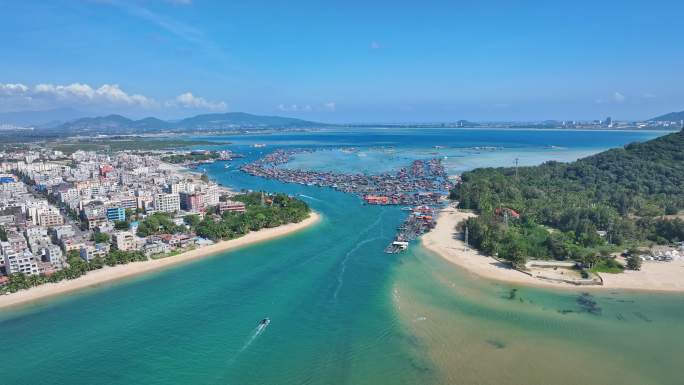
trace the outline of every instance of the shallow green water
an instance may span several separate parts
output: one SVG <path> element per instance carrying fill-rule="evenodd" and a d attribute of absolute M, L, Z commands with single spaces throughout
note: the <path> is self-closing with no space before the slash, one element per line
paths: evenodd
<path fill-rule="evenodd" d="M 549 384 L 602 384 L 610 383 L 633 384 L 681 384 L 681 349 L 684 344 L 684 295 L 597 291 L 590 294 L 600 310 L 594 313 L 587 312 L 577 301 L 582 293 L 578 291 L 553 291 L 503 284 L 480 279 L 458 269 L 426 250 L 419 248 L 403 258 L 404 262 L 395 271 L 393 292 L 395 305 L 405 325 L 420 343 L 420 348 L 425 350 L 439 373 L 439 383 L 448 384 Z"/>
<path fill-rule="evenodd" d="M 208 167 L 208 173 L 226 185 L 287 192 L 301 196 L 325 217 L 321 223 L 300 233 L 151 274 L 18 309 L 0 311 L 0 338 L 4 351 L 0 366 L 0 384 L 487 384 L 595 384 L 619 383 L 680 384 L 681 348 L 684 344 L 684 296 L 603 292 L 594 296 L 601 314 L 582 313 L 577 301 L 578 293 L 519 288 L 513 300 L 509 299 L 512 287 L 474 278 L 414 244 L 406 254 L 389 256 L 381 252 L 404 215 L 399 209 L 362 206 L 357 198 L 330 190 L 266 181 L 226 169 L 219 163 Z M 256 323 L 264 317 L 271 317 L 272 323 L 259 333 Z"/>

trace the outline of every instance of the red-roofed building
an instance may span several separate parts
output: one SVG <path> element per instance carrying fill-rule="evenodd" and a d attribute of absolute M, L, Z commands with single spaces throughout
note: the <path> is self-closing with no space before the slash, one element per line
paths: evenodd
<path fill-rule="evenodd" d="M 389 197 L 385 196 L 365 195 L 364 199 L 368 204 L 385 205 L 389 203 Z"/>
<path fill-rule="evenodd" d="M 503 216 L 506 212 L 510 216 L 514 218 L 519 218 L 520 214 L 516 211 L 512 209 L 508 208 L 496 208 L 495 210 L 495 214 L 499 216 Z"/>

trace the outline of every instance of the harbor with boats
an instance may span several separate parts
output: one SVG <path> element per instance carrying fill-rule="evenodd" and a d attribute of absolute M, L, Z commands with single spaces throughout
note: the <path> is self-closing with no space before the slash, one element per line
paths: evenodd
<path fill-rule="evenodd" d="M 409 212 L 404 222 L 397 230 L 396 238 L 384 249 L 388 253 L 397 253 L 405 250 L 410 242 L 435 227 L 434 211 L 443 206 L 449 190 L 453 189 L 453 182 L 449 180 L 441 158 L 421 159 L 414 160 L 408 167 L 404 167 L 395 172 L 388 172 L 375 175 L 294 169 L 284 167 L 296 154 L 317 151 L 313 149 L 279 149 L 253 162 L 242 166 L 241 170 L 251 175 L 291 183 L 332 188 L 340 191 L 357 195 L 368 205 L 400 205 L 405 206 L 402 210 Z"/>

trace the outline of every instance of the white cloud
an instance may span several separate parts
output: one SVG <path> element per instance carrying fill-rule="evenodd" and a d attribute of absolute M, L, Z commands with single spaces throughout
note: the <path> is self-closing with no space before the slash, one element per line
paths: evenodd
<path fill-rule="evenodd" d="M 167 106 L 176 106 L 186 108 L 201 109 L 205 109 L 215 111 L 221 111 L 227 109 L 227 105 L 224 101 L 216 102 L 210 102 L 204 98 L 193 95 L 190 91 L 177 96 L 173 101 L 167 102 Z"/>
<path fill-rule="evenodd" d="M 76 103 L 92 103 L 109 105 L 128 106 L 137 106 L 147 108 L 155 107 L 158 103 L 154 99 L 138 94 L 130 94 L 124 91 L 117 84 L 105 84 L 96 89 L 87 84 L 74 83 L 69 85 L 37 84 L 33 90 L 33 95 L 41 97 L 54 98 L 60 101 Z"/>
<path fill-rule="evenodd" d="M 158 104 L 154 99 L 138 94 L 129 94 L 115 84 L 105 84 L 96 89 L 87 84 L 73 83 L 68 85 L 38 84 L 33 87 L 22 84 L 0 84 L 0 101 L 7 102 L 21 100 L 25 103 L 35 102 L 42 105 L 58 104 L 77 105 L 92 104 L 106 106 L 121 106 L 151 108 Z"/>
<path fill-rule="evenodd" d="M 22 84 L 0 83 L 0 109 L 9 111 L 14 110 L 42 109 L 67 106 L 79 108 L 83 107 L 96 109 L 151 110 L 162 108 L 189 108 L 201 110 L 219 111 L 228 109 L 225 102 L 212 102 L 188 92 L 184 93 L 169 101 L 162 103 L 150 97 L 125 91 L 118 84 L 106 84 L 96 87 L 83 83 L 75 83 L 63 85 L 44 83 L 31 86 Z"/>
<path fill-rule="evenodd" d="M 370 48 L 375 50 L 376 49 L 380 49 L 381 47 L 380 43 L 376 41 L 372 41 L 370 45 Z"/>
<path fill-rule="evenodd" d="M 328 103 L 324 103 L 324 105 L 323 105 L 325 109 L 331 111 L 335 111 L 336 107 L 336 103 L 334 102 L 326 102 Z"/>
<path fill-rule="evenodd" d="M 617 102 L 624 102 L 626 99 L 626 97 L 622 94 L 619 92 L 615 92 L 613 96 L 614 100 Z"/>
<path fill-rule="evenodd" d="M 656 98 L 656 95 L 651 93 L 645 93 L 643 96 L 643 98 L 649 99 L 653 99 Z"/>
<path fill-rule="evenodd" d="M 4 84 L 0 83 L 0 95 L 21 95 L 27 92 L 28 91 L 28 87 L 22 84 Z"/>

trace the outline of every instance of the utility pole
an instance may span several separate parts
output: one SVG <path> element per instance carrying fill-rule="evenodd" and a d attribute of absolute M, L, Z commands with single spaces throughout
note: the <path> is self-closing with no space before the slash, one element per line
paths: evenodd
<path fill-rule="evenodd" d="M 466 224 L 465 228 L 464 243 L 464 247 L 463 251 L 466 251 L 468 246 L 468 228 Z"/>
<path fill-rule="evenodd" d="M 518 168 L 519 158 L 516 157 L 515 160 L 515 176 L 517 180 L 518 178 Z"/>
<path fill-rule="evenodd" d="M 608 242 L 609 244 L 612 243 L 612 234 L 613 224 L 612 220 L 613 219 L 609 220 L 608 230 L 607 234 L 608 238 Z"/>

